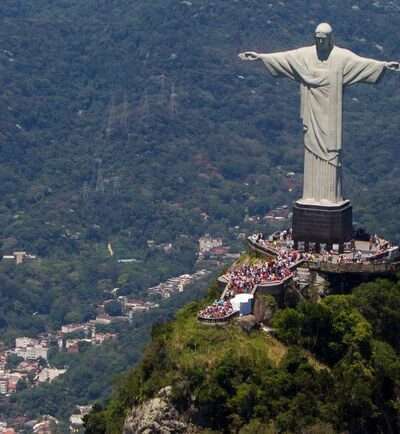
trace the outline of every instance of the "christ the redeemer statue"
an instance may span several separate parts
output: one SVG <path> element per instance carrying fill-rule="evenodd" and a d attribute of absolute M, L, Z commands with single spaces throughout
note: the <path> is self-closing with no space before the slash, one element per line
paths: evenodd
<path fill-rule="evenodd" d="M 315 31 L 315 45 L 288 51 L 264 54 L 249 52 L 240 53 L 239 57 L 243 60 L 261 60 L 271 74 L 275 77 L 287 77 L 300 83 L 301 93 L 301 110 L 300 114 L 304 129 L 304 141 L 305 151 L 303 197 L 299 202 L 305 204 L 317 204 L 325 206 L 336 206 L 344 202 L 342 191 L 342 99 L 344 87 L 358 83 L 377 83 L 386 69 L 399 71 L 399 62 L 387 62 L 361 57 L 348 50 L 335 46 L 331 26 L 325 22 L 318 25 Z"/>

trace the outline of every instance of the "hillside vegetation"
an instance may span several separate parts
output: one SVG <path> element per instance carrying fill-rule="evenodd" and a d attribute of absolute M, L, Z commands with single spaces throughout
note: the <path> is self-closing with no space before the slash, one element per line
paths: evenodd
<path fill-rule="evenodd" d="M 179 311 L 174 321 L 153 328 L 152 339 L 140 364 L 122 379 L 105 409 L 97 406 L 87 420 L 86 433 L 120 433 L 125 418 L 130 408 L 154 396 L 163 387 L 172 385 L 175 406 L 206 432 L 235 433 L 253 433 L 344 432 L 357 433 L 398 432 L 398 419 L 400 368 L 398 330 L 398 309 L 400 305 L 400 282 L 378 281 L 359 286 L 352 295 L 330 295 L 319 304 L 304 302 L 293 308 L 286 308 L 279 311 L 273 319 L 279 341 L 258 330 L 246 334 L 235 323 L 225 327 L 212 327 L 197 323 L 196 314 L 202 303 L 192 303 Z M 208 299 L 215 296 L 214 290 Z"/>

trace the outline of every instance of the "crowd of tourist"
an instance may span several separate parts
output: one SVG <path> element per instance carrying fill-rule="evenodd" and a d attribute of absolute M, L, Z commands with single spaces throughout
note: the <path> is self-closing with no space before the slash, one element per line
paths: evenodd
<path fill-rule="evenodd" d="M 278 253 L 279 249 L 283 247 L 286 248 L 292 249 L 294 245 L 294 242 L 292 238 L 292 230 L 291 229 L 287 230 L 280 231 L 275 233 L 267 239 L 265 239 L 264 234 L 260 233 L 254 234 L 249 237 L 249 240 L 260 247 L 271 251 L 274 253 Z"/>
<path fill-rule="evenodd" d="M 229 300 L 237 294 L 244 293 L 251 293 L 256 285 L 278 282 L 293 276 L 292 267 L 304 258 L 305 254 L 289 248 L 283 247 L 278 247 L 276 258 L 257 265 L 243 265 L 235 268 L 225 275 L 227 282 L 227 290 L 224 295 L 224 299 L 202 310 L 199 314 L 199 319 L 221 319 L 227 317 L 232 314 L 232 306 Z"/>
<path fill-rule="evenodd" d="M 347 253 L 341 254 L 332 254 L 331 252 L 327 251 L 322 252 L 318 255 L 312 254 L 310 259 L 313 261 L 338 264 L 349 263 L 359 263 L 363 262 L 363 255 L 361 251 L 352 250 L 351 254 Z"/>
<path fill-rule="evenodd" d="M 245 265 L 236 268 L 226 275 L 229 281 L 228 288 L 227 297 L 230 298 L 239 293 L 251 293 L 256 285 L 266 283 L 281 281 L 294 275 L 290 268 L 303 258 L 299 252 L 282 249 L 281 248 L 278 257 L 274 260 L 270 262 L 266 262 L 261 265 Z"/>
<path fill-rule="evenodd" d="M 375 234 L 370 236 L 369 243 L 369 249 L 370 251 L 374 249 L 379 253 L 381 253 L 391 248 L 391 244 L 390 241 L 388 241 L 377 236 L 379 235 Z"/>
<path fill-rule="evenodd" d="M 230 301 L 218 300 L 211 305 L 200 311 L 198 315 L 199 319 L 212 320 L 218 320 L 225 319 L 231 316 L 233 312 L 233 308 Z"/>
<path fill-rule="evenodd" d="M 362 251 L 358 245 L 358 249 L 355 239 L 345 245 L 344 253 L 339 254 L 331 251 L 322 251 L 317 254 L 312 254 L 311 259 L 315 261 L 328 262 L 337 264 L 352 263 L 361 263 L 379 260 L 384 258 L 392 248 L 392 246 L 390 242 L 378 237 L 377 235 L 374 235 L 369 238 L 368 251 L 367 251 L 365 246 Z"/>

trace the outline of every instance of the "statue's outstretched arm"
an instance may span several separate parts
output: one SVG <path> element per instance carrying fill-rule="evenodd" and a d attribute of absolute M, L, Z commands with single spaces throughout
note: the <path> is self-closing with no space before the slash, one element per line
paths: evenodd
<path fill-rule="evenodd" d="M 253 61 L 260 60 L 265 66 L 272 76 L 277 77 L 285 77 L 299 81 L 304 72 L 301 62 L 302 56 L 302 49 L 297 49 L 293 50 L 289 50 L 281 52 L 267 53 L 259 53 L 252 51 L 246 51 L 239 54 L 240 60 Z"/>
<path fill-rule="evenodd" d="M 350 51 L 344 49 L 340 52 L 345 56 L 345 63 L 343 71 L 343 84 L 347 86 L 359 83 L 365 83 L 376 84 L 381 78 L 386 70 L 400 72 L 400 66 L 399 62 L 391 61 L 388 62 L 364 57 L 358 55 Z"/>

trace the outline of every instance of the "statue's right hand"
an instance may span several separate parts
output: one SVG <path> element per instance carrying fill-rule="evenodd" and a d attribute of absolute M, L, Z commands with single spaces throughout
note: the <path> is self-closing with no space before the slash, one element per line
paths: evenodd
<path fill-rule="evenodd" d="M 395 61 L 391 61 L 389 62 L 385 62 L 385 67 L 390 70 L 400 72 L 400 63 Z"/>
<path fill-rule="evenodd" d="M 238 55 L 241 60 L 247 60 L 252 61 L 260 59 L 258 53 L 250 51 L 246 51 L 246 52 L 239 53 L 239 55 Z"/>

